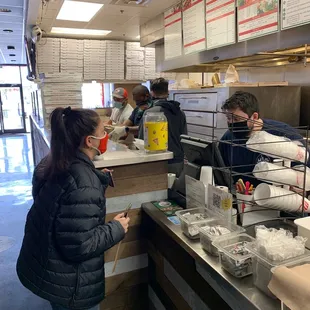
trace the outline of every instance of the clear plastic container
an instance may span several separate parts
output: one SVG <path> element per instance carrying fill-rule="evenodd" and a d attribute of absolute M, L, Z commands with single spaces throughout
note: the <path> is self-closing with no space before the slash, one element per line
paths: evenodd
<path fill-rule="evenodd" d="M 238 278 L 242 278 L 252 274 L 252 260 L 253 254 L 248 251 L 244 246 L 248 243 L 256 240 L 250 236 L 246 234 L 241 234 L 234 236 L 224 236 L 213 242 L 213 245 L 218 249 L 221 267 L 234 276 Z"/>
<path fill-rule="evenodd" d="M 305 250 L 305 254 L 287 260 L 279 261 L 269 259 L 257 250 L 255 242 L 251 242 L 246 245 L 247 250 L 253 254 L 254 254 L 253 259 L 253 279 L 254 285 L 262 291 L 267 295 L 273 298 L 276 298 L 270 291 L 268 288 L 268 285 L 272 277 L 272 273 L 271 269 L 278 266 L 282 265 L 291 264 L 302 259 L 309 257 L 310 253 L 308 250 Z"/>
<path fill-rule="evenodd" d="M 223 218 L 215 218 L 205 223 L 196 224 L 199 230 L 201 244 L 204 250 L 210 253 L 211 255 L 218 256 L 218 249 L 211 243 L 216 241 L 220 238 L 225 235 L 230 236 L 234 236 L 245 232 L 245 229 L 231 222 L 229 222 Z M 209 228 L 212 228 L 212 231 L 209 231 Z M 214 232 L 219 233 L 221 234 L 215 234 Z"/>
<path fill-rule="evenodd" d="M 166 152 L 168 149 L 168 123 L 166 118 L 163 112 L 146 112 L 143 119 L 144 121 L 144 148 L 146 152 L 151 153 L 155 153 Z"/>
<path fill-rule="evenodd" d="M 199 231 L 197 225 L 198 224 L 207 222 L 215 218 L 215 214 L 210 211 L 206 208 L 195 208 L 191 209 L 187 209 L 179 211 L 175 213 L 178 217 L 180 219 L 182 232 L 188 237 L 191 239 L 199 239 Z"/>

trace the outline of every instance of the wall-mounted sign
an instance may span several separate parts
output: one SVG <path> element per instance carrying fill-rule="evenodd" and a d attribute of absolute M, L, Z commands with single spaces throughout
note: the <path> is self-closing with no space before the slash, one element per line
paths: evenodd
<path fill-rule="evenodd" d="M 182 55 L 182 1 L 172 7 L 164 13 L 164 18 L 165 32 L 164 37 L 165 55 L 165 59 L 168 59 L 180 56 Z"/>
<path fill-rule="evenodd" d="M 236 27 L 235 18 L 235 0 L 207 0 L 206 4 L 206 8 L 207 42 L 207 49 L 211 49 L 227 45 L 236 43 L 236 35 L 235 31 Z"/>
<path fill-rule="evenodd" d="M 286 29 L 295 27 L 310 23 L 310 1 L 308 0 L 283 0 L 281 4 L 281 11 L 282 29 Z"/>
<path fill-rule="evenodd" d="M 243 41 L 267 35 L 279 31 L 279 0 L 238 0 L 238 8 L 237 12 L 238 20 L 238 41 Z"/>
<path fill-rule="evenodd" d="M 206 49 L 206 42 L 205 19 L 205 0 L 183 0 L 182 4 L 183 18 L 182 16 L 183 26 L 183 42 L 184 54 L 188 54 Z"/>

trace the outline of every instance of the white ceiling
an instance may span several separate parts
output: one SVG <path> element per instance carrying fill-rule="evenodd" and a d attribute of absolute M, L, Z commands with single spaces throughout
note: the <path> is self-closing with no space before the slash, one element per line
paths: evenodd
<path fill-rule="evenodd" d="M 7 64 L 25 64 L 25 53 L 24 44 L 25 26 L 26 22 L 29 30 L 33 25 L 38 24 L 47 35 L 52 36 L 50 33 L 52 27 L 79 28 L 107 30 L 113 31 L 103 38 L 110 39 L 118 39 L 132 41 L 137 41 L 139 33 L 139 26 L 145 23 L 159 14 L 177 2 L 179 0 L 151 0 L 146 6 L 128 5 L 123 5 L 129 0 L 81 0 L 85 2 L 89 2 L 104 3 L 103 7 L 93 18 L 90 22 L 74 22 L 70 21 L 56 20 L 56 18 L 64 0 L 0 0 L 0 65 Z M 8 45 L 14 46 L 16 50 L 7 50 Z M 4 33 L 5 29 L 14 30 L 10 33 Z M 10 10 L 10 12 L 1 12 L 2 9 Z M 85 38 L 88 36 L 80 36 L 80 38 Z M 67 37 L 63 34 L 62 37 Z M 9 56 L 13 54 L 16 56 Z"/>
<path fill-rule="evenodd" d="M 24 30 L 24 24 L 25 12 L 24 10 L 26 1 L 22 0 L 0 0 L 0 64 L 21 64 L 25 63 L 24 42 L 23 38 Z M 7 46 L 14 46 L 16 50 L 8 50 Z M 8 29 L 14 31 L 9 34 L 3 31 Z M 1 12 L 4 10 L 8 10 L 11 12 Z M 10 56 L 10 54 L 14 54 L 16 56 Z"/>
<path fill-rule="evenodd" d="M 55 20 L 64 0 L 52 0 L 42 10 L 42 6 L 39 8 L 37 22 L 44 31 L 49 35 L 52 27 L 79 28 L 109 30 L 113 31 L 104 38 L 111 39 L 133 40 L 137 41 L 137 37 L 139 34 L 139 26 L 144 23 L 153 18 L 177 2 L 179 0 L 151 0 L 146 6 L 128 5 L 116 5 L 112 3 L 124 3 L 129 0 L 81 0 L 87 2 L 103 3 L 104 5 L 102 9 L 96 14 L 90 22 L 79 22 Z"/>

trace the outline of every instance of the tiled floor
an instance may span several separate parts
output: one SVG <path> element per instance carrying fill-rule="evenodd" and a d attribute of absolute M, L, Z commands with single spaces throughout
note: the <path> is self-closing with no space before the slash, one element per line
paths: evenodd
<path fill-rule="evenodd" d="M 28 211 L 32 204 L 31 187 L 31 181 L 33 169 L 33 165 L 31 145 L 31 140 L 29 135 L 5 135 L 0 137 L 0 310 L 50 310 L 49 304 L 45 301 L 35 296 L 21 285 L 16 274 L 15 267 L 20 248 L 22 242 L 25 219 Z"/>

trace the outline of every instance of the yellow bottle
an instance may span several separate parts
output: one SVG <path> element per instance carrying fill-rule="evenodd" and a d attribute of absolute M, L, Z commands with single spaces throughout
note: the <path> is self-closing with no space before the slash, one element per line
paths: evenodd
<path fill-rule="evenodd" d="M 144 118 L 144 147 L 146 151 L 150 153 L 163 152 L 167 151 L 168 147 L 168 123 L 164 113 L 160 112 L 147 112 Z"/>

